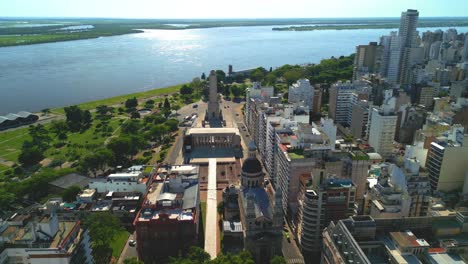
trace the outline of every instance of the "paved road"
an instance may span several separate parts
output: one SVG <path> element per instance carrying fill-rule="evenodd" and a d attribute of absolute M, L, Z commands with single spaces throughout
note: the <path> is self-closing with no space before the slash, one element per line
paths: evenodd
<path fill-rule="evenodd" d="M 218 229 L 217 220 L 217 178 L 216 171 L 217 162 L 215 158 L 209 158 L 208 179 L 206 216 L 205 244 L 205 250 L 211 257 L 212 260 L 217 257 L 217 236 Z"/>
<path fill-rule="evenodd" d="M 134 240 L 134 234 L 131 234 L 127 240 L 127 241 L 123 250 L 119 258 L 117 263 L 119 264 L 123 264 L 123 261 L 128 258 L 138 257 L 137 251 L 136 250 L 136 246 L 129 246 L 128 240 Z"/>
<path fill-rule="evenodd" d="M 287 223 L 285 219 L 285 225 L 290 235 L 290 241 L 288 241 L 283 235 L 282 252 L 285 259 L 288 264 L 301 264 L 305 263 L 303 257 L 291 232 Z"/>
<path fill-rule="evenodd" d="M 183 162 L 182 152 L 183 142 L 183 129 L 185 128 L 179 128 L 178 136 L 176 137 L 175 142 L 169 152 L 166 158 L 165 157 L 165 162 L 169 164 L 182 164 Z"/>

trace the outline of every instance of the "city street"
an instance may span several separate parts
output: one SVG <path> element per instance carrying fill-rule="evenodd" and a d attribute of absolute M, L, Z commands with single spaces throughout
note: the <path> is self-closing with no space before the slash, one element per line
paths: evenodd
<path fill-rule="evenodd" d="M 134 235 L 135 234 L 131 234 L 127 240 L 127 241 L 123 250 L 119 258 L 117 263 L 119 264 L 123 264 L 123 261 L 128 258 L 138 257 L 137 251 L 136 250 L 136 246 L 130 246 L 129 243 L 130 240 L 135 240 Z"/>

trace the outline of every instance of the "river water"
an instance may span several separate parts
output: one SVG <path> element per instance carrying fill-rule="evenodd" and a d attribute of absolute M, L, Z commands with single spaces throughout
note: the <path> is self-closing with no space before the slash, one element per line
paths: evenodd
<path fill-rule="evenodd" d="M 378 40 L 379 36 L 390 33 L 389 29 L 341 30 L 305 31 L 300 32 L 288 31 L 271 31 L 272 26 L 259 26 L 255 27 L 237 27 L 183 30 L 148 30 L 144 33 L 84 40 L 0 48 L 0 115 L 23 110 L 31 111 L 62 106 L 155 88 L 187 82 L 212 69 L 222 69 L 227 72 L 228 65 L 232 63 L 234 70 L 261 66 L 267 68 L 290 64 L 317 63 L 322 59 L 334 56 L 348 55 L 355 52 L 355 46 Z M 468 27 L 456 28 L 461 32 L 468 32 Z M 418 29 L 422 32 L 429 29 Z"/>

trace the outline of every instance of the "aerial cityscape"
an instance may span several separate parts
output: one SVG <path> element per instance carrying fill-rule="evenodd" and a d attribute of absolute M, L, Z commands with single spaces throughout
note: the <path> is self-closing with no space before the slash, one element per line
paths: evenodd
<path fill-rule="evenodd" d="M 449 0 L 445 3 L 409 1 L 333 0 L 316 6 L 299 0 L 292 0 L 301 7 L 252 0 L 244 15 L 238 15 L 249 2 L 227 3 L 208 1 L 199 7 L 179 0 L 157 4 L 142 0 L 137 12 L 125 1 L 95 3 L 95 8 L 44 0 L 41 6 L 30 0 L 0 3 L 0 264 L 76 264 L 80 263 L 149 264 L 257 263 L 262 264 L 423 264 L 468 263 L 468 12 L 468 2 Z M 375 12 L 361 6 L 373 4 Z"/>

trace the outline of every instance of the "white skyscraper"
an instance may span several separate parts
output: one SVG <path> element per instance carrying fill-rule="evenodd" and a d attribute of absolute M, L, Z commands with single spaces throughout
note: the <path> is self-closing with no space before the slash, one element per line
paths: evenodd
<path fill-rule="evenodd" d="M 369 143 L 382 157 L 387 158 L 391 156 L 393 151 L 393 143 L 395 135 L 395 131 L 397 123 L 397 116 L 394 111 L 395 107 L 395 99 L 392 95 L 392 91 L 388 89 L 385 93 L 385 99 L 384 103 L 381 108 L 373 107 L 371 111 L 370 122 Z"/>
<path fill-rule="evenodd" d="M 307 107 L 309 112 L 312 109 L 314 92 L 313 88 L 310 84 L 309 80 L 307 79 L 300 79 L 295 83 L 290 86 L 288 92 L 288 102 L 293 104 L 295 103 L 299 103 L 303 102 L 305 107 Z"/>

